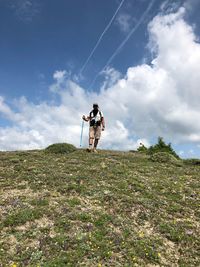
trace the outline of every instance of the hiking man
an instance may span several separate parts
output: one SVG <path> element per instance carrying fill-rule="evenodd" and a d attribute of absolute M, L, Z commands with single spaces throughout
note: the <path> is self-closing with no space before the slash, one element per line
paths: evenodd
<path fill-rule="evenodd" d="M 97 149 L 98 142 L 101 136 L 101 131 L 104 131 L 105 129 L 105 121 L 103 115 L 103 114 L 99 109 L 99 107 L 97 103 L 94 103 L 93 106 L 93 110 L 88 114 L 90 115 L 86 117 L 84 114 L 82 118 L 85 121 L 89 122 L 89 146 L 88 151 L 92 151 L 97 152 L 96 147 Z"/>

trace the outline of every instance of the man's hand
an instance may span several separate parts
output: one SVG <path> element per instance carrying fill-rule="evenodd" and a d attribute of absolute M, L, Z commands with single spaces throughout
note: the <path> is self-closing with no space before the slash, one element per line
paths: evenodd
<path fill-rule="evenodd" d="M 82 119 L 87 122 L 89 121 L 89 117 L 87 117 L 84 115 L 83 114 Z"/>

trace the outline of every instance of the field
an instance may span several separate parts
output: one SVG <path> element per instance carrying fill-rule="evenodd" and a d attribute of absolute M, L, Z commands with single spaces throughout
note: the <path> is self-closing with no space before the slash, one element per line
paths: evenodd
<path fill-rule="evenodd" d="M 180 266 L 185 267 L 200 266 L 200 203 L 199 199 L 200 185 L 200 165 L 194 165 L 189 162 L 182 161 L 161 163 L 152 160 L 143 153 L 133 152 L 101 151 L 97 154 L 93 153 L 88 153 L 84 150 L 80 149 L 70 154 L 60 154 L 46 153 L 42 150 L 14 152 L 0 152 L 0 266 L 19 266 L 43 267 L 63 266 L 116 267 L 143 266 L 147 267 L 156 266 Z"/>

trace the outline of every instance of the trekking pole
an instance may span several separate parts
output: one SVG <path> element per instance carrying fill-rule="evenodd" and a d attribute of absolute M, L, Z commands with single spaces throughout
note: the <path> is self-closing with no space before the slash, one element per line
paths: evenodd
<path fill-rule="evenodd" d="M 82 120 L 82 126 L 81 130 L 80 143 L 80 148 L 82 145 L 82 140 L 83 132 L 84 124 L 84 120 Z"/>

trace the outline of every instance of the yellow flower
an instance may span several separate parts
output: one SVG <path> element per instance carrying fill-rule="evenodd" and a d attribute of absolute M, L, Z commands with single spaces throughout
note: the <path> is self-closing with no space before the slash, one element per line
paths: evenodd
<path fill-rule="evenodd" d="M 139 232 L 139 236 L 140 238 L 144 237 L 144 233 L 143 232 Z"/>
<path fill-rule="evenodd" d="M 12 267 L 16 267 L 18 266 L 14 263 L 10 266 Z"/>
<path fill-rule="evenodd" d="M 101 262 L 100 264 L 99 262 L 98 267 L 102 267 Z"/>
<path fill-rule="evenodd" d="M 158 257 L 161 257 L 161 255 L 162 254 L 158 253 Z"/>

